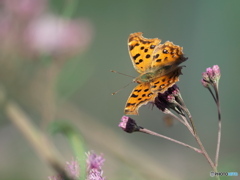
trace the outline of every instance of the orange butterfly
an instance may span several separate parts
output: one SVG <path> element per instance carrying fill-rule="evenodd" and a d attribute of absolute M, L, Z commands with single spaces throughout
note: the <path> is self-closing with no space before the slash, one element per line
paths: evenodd
<path fill-rule="evenodd" d="M 124 113 L 127 115 L 137 115 L 139 107 L 146 104 L 150 102 L 154 102 L 155 98 L 157 97 L 158 93 L 164 93 L 167 89 L 175 84 L 179 80 L 179 76 L 181 73 L 181 69 L 182 67 L 178 65 L 188 59 L 183 56 L 183 48 L 173 44 L 173 43 L 168 41 L 163 44 L 160 44 L 161 40 L 157 38 L 151 39 L 144 38 L 141 31 L 136 33 L 130 34 L 128 41 L 129 52 L 134 68 L 141 74 L 133 81 L 139 83 L 133 90 L 126 103 Z"/>

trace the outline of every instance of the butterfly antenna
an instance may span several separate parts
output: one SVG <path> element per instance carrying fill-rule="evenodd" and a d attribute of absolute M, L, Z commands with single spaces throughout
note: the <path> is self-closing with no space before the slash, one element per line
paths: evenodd
<path fill-rule="evenodd" d="M 133 81 L 129 83 L 120 89 L 113 93 L 111 94 L 113 95 L 117 94 L 117 93 L 129 85 L 135 81 Z"/>
<path fill-rule="evenodd" d="M 133 78 L 135 78 L 135 77 L 122 73 L 119 72 L 114 70 L 111 70 L 109 71 L 115 73 L 119 74 Z"/>

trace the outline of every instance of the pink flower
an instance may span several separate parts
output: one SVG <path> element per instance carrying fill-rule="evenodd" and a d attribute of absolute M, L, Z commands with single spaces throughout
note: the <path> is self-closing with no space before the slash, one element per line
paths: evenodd
<path fill-rule="evenodd" d="M 86 159 L 87 165 L 87 171 L 89 172 L 93 169 L 101 170 L 103 164 L 105 160 L 106 159 L 104 159 L 102 154 L 100 155 L 95 154 L 93 151 L 89 151 L 91 152 L 86 153 L 87 157 L 87 161 Z"/>
<path fill-rule="evenodd" d="M 139 131 L 140 127 L 137 125 L 135 120 L 127 116 L 122 116 L 121 121 L 118 126 L 123 130 L 128 133 L 132 133 L 136 131 Z"/>
<path fill-rule="evenodd" d="M 206 72 L 203 72 L 202 75 L 202 79 L 201 81 L 203 86 L 208 88 L 209 86 L 209 84 L 214 85 L 214 84 L 218 86 L 219 80 L 221 76 L 220 69 L 218 65 L 213 65 L 215 66 L 206 68 Z"/>
<path fill-rule="evenodd" d="M 80 169 L 78 161 L 73 159 L 72 161 L 68 162 L 66 162 L 66 169 L 72 177 L 77 178 L 79 177 L 80 173 Z"/>
<path fill-rule="evenodd" d="M 3 8 L 8 14 L 11 14 L 16 17 L 22 19 L 29 19 L 33 17 L 37 16 L 40 14 L 44 11 L 46 5 L 46 1 L 44 0 L 2 0 Z"/>
<path fill-rule="evenodd" d="M 105 178 L 101 175 L 103 175 L 103 171 L 95 169 L 92 169 L 89 173 L 87 179 L 88 180 L 105 180 Z"/>
<path fill-rule="evenodd" d="M 52 15 L 43 16 L 34 21 L 30 23 L 25 32 L 25 38 L 26 44 L 28 49 L 32 51 L 40 54 L 55 55 L 74 54 L 78 53 L 83 50 L 88 46 L 91 41 L 92 35 L 92 29 L 90 23 L 86 20 L 66 20 L 56 17 Z"/>

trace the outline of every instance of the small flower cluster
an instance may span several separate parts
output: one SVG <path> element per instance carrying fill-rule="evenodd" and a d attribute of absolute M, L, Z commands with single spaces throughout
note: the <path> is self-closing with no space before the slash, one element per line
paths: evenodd
<path fill-rule="evenodd" d="M 219 118 L 222 118 L 220 117 L 219 96 L 218 87 L 220 78 L 221 76 L 220 69 L 218 65 L 214 65 L 212 68 L 210 67 L 205 70 L 207 71 L 202 73 L 202 77 L 201 81 L 203 86 L 209 90 L 216 103 L 218 107 Z M 215 94 L 213 93 L 212 89 L 214 90 Z"/>
<path fill-rule="evenodd" d="M 221 75 L 219 66 L 218 65 L 214 65 L 212 68 L 210 67 L 205 70 L 207 71 L 202 73 L 202 77 L 201 81 L 203 86 L 207 88 L 209 87 L 209 85 L 215 86 L 219 86 L 218 85 L 220 78 Z"/>
<path fill-rule="evenodd" d="M 86 180 L 105 180 L 105 177 L 103 177 L 103 172 L 102 167 L 104 163 L 105 159 L 104 159 L 102 154 L 100 155 L 95 154 L 93 151 L 89 151 L 91 152 L 86 153 L 87 159 L 86 158 L 87 170 L 87 176 Z M 66 162 L 66 170 L 72 178 L 76 179 L 80 177 L 80 167 L 78 161 L 73 159 L 72 161 L 68 162 Z M 57 175 L 55 176 L 49 176 L 48 179 L 51 180 L 63 180 L 63 178 L 61 176 Z"/>
<path fill-rule="evenodd" d="M 97 155 L 93 152 L 88 152 L 87 154 L 86 152 L 87 158 L 87 168 L 88 176 L 87 180 L 105 180 L 105 178 L 103 176 L 103 172 L 102 167 L 105 160 L 105 158 L 104 160 L 102 153 L 101 155 Z"/>
<path fill-rule="evenodd" d="M 162 111 L 165 112 L 166 109 L 171 109 L 178 112 L 179 113 L 181 113 L 181 108 L 180 110 L 179 105 L 182 105 L 183 102 L 181 98 L 180 91 L 177 85 L 176 84 L 171 87 L 165 92 L 163 94 L 159 93 L 155 100 L 154 104 Z"/>

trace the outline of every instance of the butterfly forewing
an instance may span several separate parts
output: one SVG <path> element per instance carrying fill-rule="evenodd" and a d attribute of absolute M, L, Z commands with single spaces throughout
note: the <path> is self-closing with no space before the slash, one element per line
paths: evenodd
<path fill-rule="evenodd" d="M 182 47 L 175 45 L 171 42 L 168 41 L 163 44 L 162 44 L 155 48 L 154 52 L 153 53 L 153 58 L 151 66 L 154 69 L 156 69 L 160 67 L 169 66 L 175 65 L 176 66 L 186 60 L 187 59 L 183 57 Z"/>
<path fill-rule="evenodd" d="M 129 53 L 134 67 L 139 73 L 143 73 L 150 69 L 151 67 L 152 62 L 152 58 L 153 52 L 156 47 L 161 41 L 160 39 L 156 38 L 152 39 L 148 39 L 143 37 L 141 32 L 137 32 L 137 33 L 130 34 L 128 41 Z"/>

